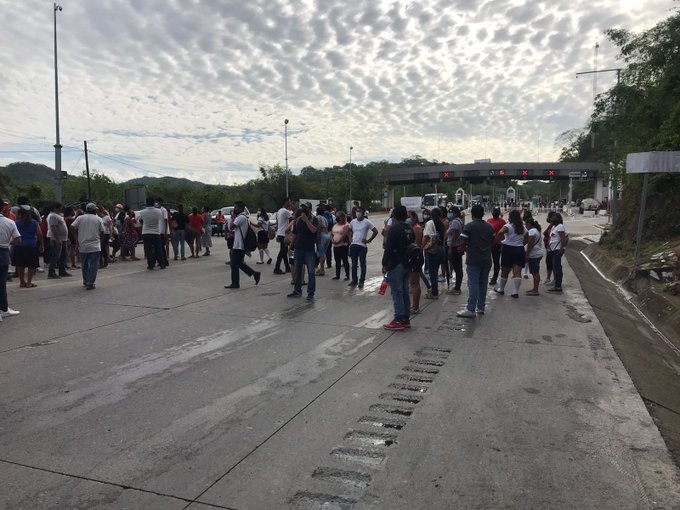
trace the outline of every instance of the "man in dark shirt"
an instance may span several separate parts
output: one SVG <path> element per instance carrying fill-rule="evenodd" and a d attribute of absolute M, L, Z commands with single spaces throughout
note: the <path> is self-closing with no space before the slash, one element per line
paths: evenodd
<path fill-rule="evenodd" d="M 172 243 L 174 258 L 174 260 L 178 260 L 178 255 L 181 255 L 181 260 L 186 260 L 185 253 L 186 231 L 188 221 L 188 217 L 184 211 L 182 204 L 178 204 L 177 209 L 172 215 L 171 229 L 172 233 Z"/>
<path fill-rule="evenodd" d="M 303 265 L 306 267 L 308 276 L 307 296 L 307 300 L 311 301 L 314 297 L 315 293 L 316 243 L 317 235 L 317 218 L 312 214 L 311 207 L 307 204 L 300 204 L 301 212 L 292 229 L 294 250 L 295 278 L 294 289 L 292 293 L 288 294 L 288 297 L 300 297 L 302 294 L 302 271 Z"/>
<path fill-rule="evenodd" d="M 493 227 L 482 219 L 484 214 L 484 208 L 480 205 L 474 205 L 471 209 L 472 221 L 466 224 L 460 236 L 462 240 L 461 249 L 466 252 L 467 279 L 469 294 L 467 308 L 458 312 L 456 316 L 468 318 L 475 317 L 476 313 L 483 314 L 485 310 L 485 306 L 488 283 L 488 277 L 492 264 L 492 257 L 491 250 L 495 236 Z"/>
<path fill-rule="evenodd" d="M 387 278 L 392 296 L 395 311 L 394 318 L 390 323 L 383 325 L 384 329 L 396 331 L 402 331 L 410 327 L 410 294 L 409 290 L 410 270 L 405 264 L 406 249 L 409 243 L 413 242 L 414 238 L 413 232 L 405 223 L 407 216 L 407 210 L 405 206 L 398 206 L 393 209 L 392 224 L 387 235 L 382 262 L 382 269 Z"/>

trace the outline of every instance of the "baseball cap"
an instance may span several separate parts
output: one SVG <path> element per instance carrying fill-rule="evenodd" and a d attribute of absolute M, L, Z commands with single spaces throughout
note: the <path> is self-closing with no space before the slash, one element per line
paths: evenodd
<path fill-rule="evenodd" d="M 97 211 L 97 205 L 93 203 L 88 203 L 86 206 L 86 211 Z"/>

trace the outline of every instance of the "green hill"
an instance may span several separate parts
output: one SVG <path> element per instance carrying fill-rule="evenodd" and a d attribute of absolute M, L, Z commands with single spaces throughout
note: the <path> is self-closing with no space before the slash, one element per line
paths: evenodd
<path fill-rule="evenodd" d="M 8 177 L 10 186 L 27 186 L 33 184 L 46 184 L 53 185 L 55 181 L 55 170 L 45 165 L 26 162 L 16 162 L 0 168 L 0 172 L 4 173 Z"/>

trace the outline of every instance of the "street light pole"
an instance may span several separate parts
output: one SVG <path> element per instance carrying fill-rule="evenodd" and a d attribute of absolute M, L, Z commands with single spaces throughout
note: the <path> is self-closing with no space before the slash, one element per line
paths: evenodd
<path fill-rule="evenodd" d="M 54 62 L 55 84 L 55 106 L 56 128 L 56 142 L 54 146 L 55 150 L 55 171 L 56 173 L 55 198 L 57 202 L 62 202 L 62 182 L 61 159 L 61 152 L 62 146 L 60 142 L 59 115 L 58 79 L 57 54 L 57 11 L 62 11 L 62 7 L 54 2 Z"/>
<path fill-rule="evenodd" d="M 289 119 L 284 119 L 284 138 L 285 160 L 285 169 L 286 197 L 289 197 L 289 190 L 288 175 L 289 171 L 288 164 L 287 136 L 287 126 L 289 122 Z"/>
<path fill-rule="evenodd" d="M 353 146 L 350 146 L 349 153 L 349 195 L 350 209 L 352 206 L 352 154 Z"/>

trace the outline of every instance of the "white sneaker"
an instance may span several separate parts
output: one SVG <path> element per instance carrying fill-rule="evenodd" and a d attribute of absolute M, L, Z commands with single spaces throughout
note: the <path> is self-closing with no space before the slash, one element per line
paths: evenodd
<path fill-rule="evenodd" d="M 464 318 L 469 318 L 476 317 L 476 313 L 465 309 L 463 310 L 459 311 L 455 314 L 459 317 Z"/>
<path fill-rule="evenodd" d="M 36 272 L 40 273 L 44 273 L 45 272 L 44 268 L 40 267 L 37 267 L 36 270 Z"/>
<path fill-rule="evenodd" d="M 553 285 L 553 280 L 549 279 L 546 279 L 544 282 L 543 281 L 544 285 Z"/>
<path fill-rule="evenodd" d="M 8 307 L 7 311 L 1 312 L 0 313 L 0 317 L 6 317 L 15 316 L 20 314 L 20 312 L 12 309 Z"/>

